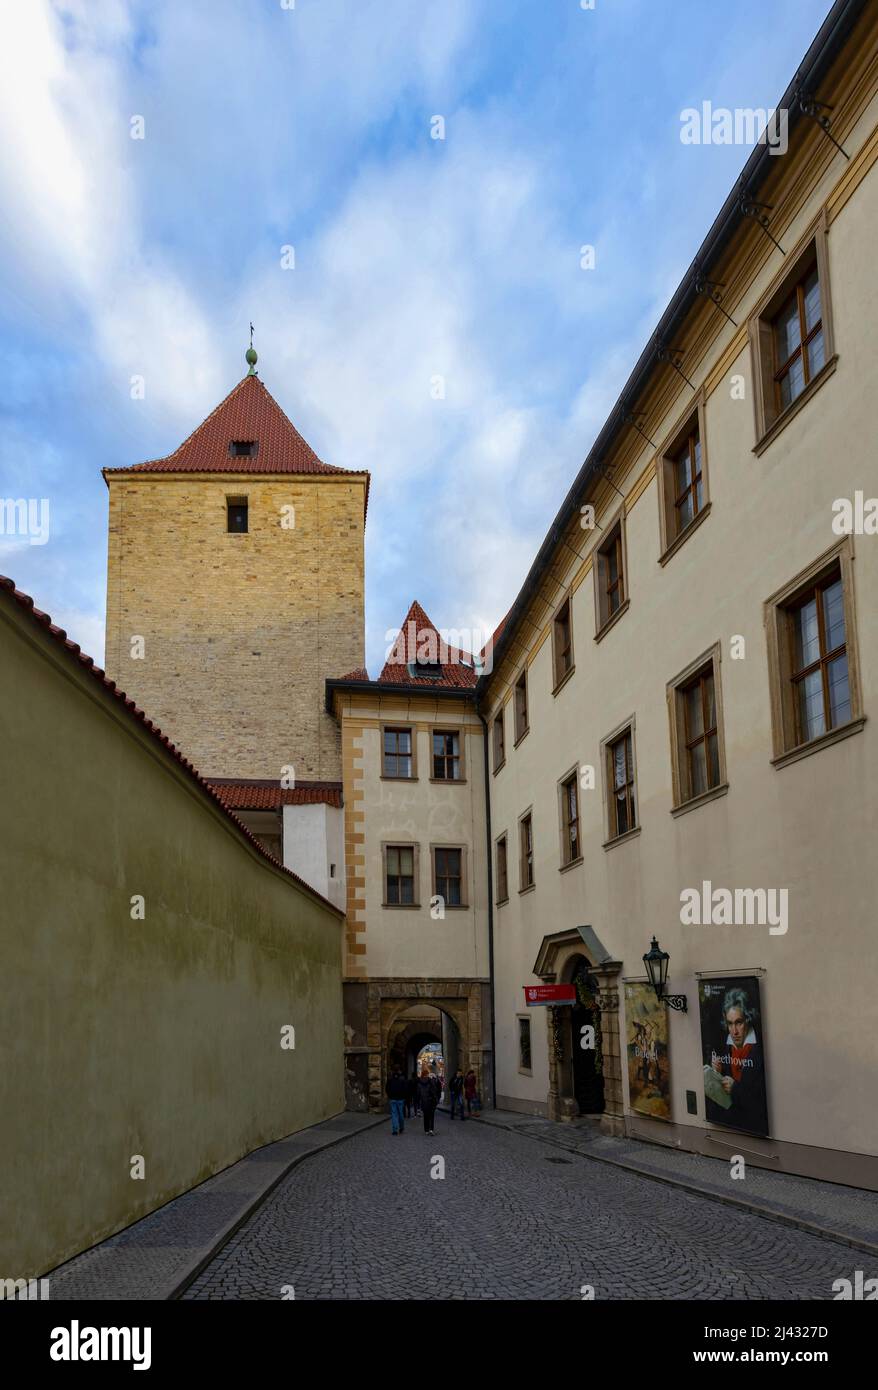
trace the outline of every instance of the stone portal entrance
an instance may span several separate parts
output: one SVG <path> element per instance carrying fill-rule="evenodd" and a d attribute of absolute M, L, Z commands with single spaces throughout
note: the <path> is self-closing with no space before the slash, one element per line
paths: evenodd
<path fill-rule="evenodd" d="M 475 1069 L 484 1105 L 489 1104 L 494 1085 L 489 1031 L 489 986 L 485 980 L 395 980 L 345 981 L 346 1087 L 347 1108 L 358 1110 L 384 1110 L 386 1105 L 384 1088 L 390 1064 L 403 1060 L 418 1034 L 431 1034 L 429 1040 L 441 1041 L 447 1066 Z"/>
<path fill-rule="evenodd" d="M 574 983 L 577 989 L 577 1005 L 547 1008 L 549 1077 L 548 1118 L 569 1123 L 584 1114 L 600 1115 L 601 1128 L 609 1134 L 624 1133 L 619 1017 L 619 984 L 622 962 L 612 959 L 589 926 L 545 936 L 533 970 L 545 983 Z M 583 1027 L 594 1027 L 594 1048 L 583 1047 Z"/>

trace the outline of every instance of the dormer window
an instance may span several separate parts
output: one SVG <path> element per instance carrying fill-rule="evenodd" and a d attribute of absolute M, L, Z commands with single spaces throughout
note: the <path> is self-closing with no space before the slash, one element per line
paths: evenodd
<path fill-rule="evenodd" d="M 229 442 L 229 456 L 235 458 L 255 458 L 258 451 L 258 441 L 237 440 Z"/>
<path fill-rule="evenodd" d="M 441 679 L 442 673 L 442 667 L 439 661 L 420 661 L 408 662 L 408 673 L 411 678 Z"/>

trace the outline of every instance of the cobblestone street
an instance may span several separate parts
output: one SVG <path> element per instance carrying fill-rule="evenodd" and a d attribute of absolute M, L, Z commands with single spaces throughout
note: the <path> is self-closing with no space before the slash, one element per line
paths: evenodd
<path fill-rule="evenodd" d="M 313 1157 L 292 1172 L 183 1295 L 187 1299 L 279 1300 L 291 1285 L 297 1299 L 581 1299 L 583 1285 L 592 1286 L 595 1299 L 832 1299 L 832 1281 L 873 1262 L 860 1251 L 582 1157 L 560 1153 L 538 1140 L 476 1122 L 460 1123 L 440 1114 L 436 1136 L 424 1136 L 420 1119 L 407 1124 L 404 1135 L 393 1138 L 388 1122 Z M 430 1177 L 437 1156 L 445 1161 L 445 1179 Z"/>

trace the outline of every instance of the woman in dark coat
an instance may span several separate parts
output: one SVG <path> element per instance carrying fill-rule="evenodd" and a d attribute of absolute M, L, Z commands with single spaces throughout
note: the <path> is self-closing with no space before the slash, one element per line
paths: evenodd
<path fill-rule="evenodd" d="M 433 1124 L 439 1097 L 439 1087 L 437 1081 L 425 1067 L 418 1080 L 418 1099 L 423 1115 L 425 1134 L 434 1134 Z"/>

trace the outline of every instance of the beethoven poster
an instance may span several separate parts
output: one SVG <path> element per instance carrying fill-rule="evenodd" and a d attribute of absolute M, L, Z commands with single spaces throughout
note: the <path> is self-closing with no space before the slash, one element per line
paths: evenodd
<path fill-rule="evenodd" d="M 757 1135 L 768 1136 L 764 1049 L 761 1018 L 759 980 L 754 975 L 699 981 L 699 995 L 706 1119 L 710 1122 Z"/>
<path fill-rule="evenodd" d="M 645 982 L 632 982 L 625 985 L 629 1090 L 631 1109 L 645 1115 L 670 1120 L 670 1092 L 667 1006 L 657 999 L 653 987 Z"/>

